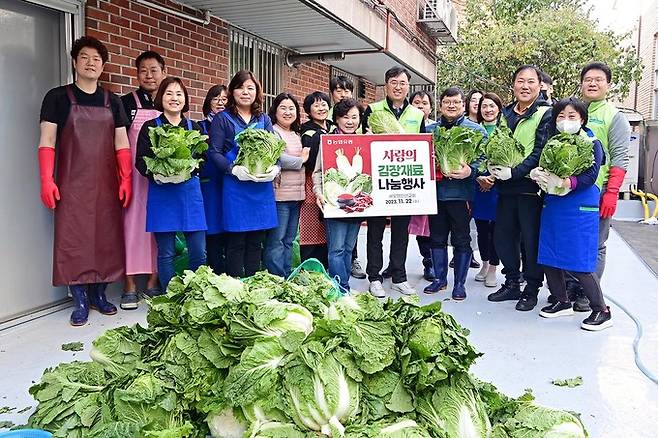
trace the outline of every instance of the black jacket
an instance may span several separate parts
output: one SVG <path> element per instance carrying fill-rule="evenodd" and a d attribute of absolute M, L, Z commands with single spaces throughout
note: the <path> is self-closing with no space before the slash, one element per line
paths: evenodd
<path fill-rule="evenodd" d="M 539 192 L 539 187 L 533 180 L 529 178 L 529 174 L 532 169 L 538 166 L 541 153 L 546 143 L 550 137 L 554 135 L 554 127 L 552 121 L 552 110 L 550 107 L 544 114 L 537 128 L 535 136 L 535 142 L 533 150 L 520 164 L 512 169 L 512 179 L 505 181 L 497 181 L 496 184 L 501 195 L 531 194 L 535 194 Z M 502 109 L 508 127 L 514 133 L 519 122 L 530 117 L 537 112 L 538 108 L 544 106 L 551 107 L 546 101 L 539 97 L 528 109 L 522 116 L 514 112 L 515 102 Z"/>

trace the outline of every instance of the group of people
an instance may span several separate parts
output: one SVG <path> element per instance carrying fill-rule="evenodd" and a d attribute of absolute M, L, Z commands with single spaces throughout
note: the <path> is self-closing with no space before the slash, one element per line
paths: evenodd
<path fill-rule="evenodd" d="M 147 274 L 147 285 L 140 293 L 149 297 L 161 295 L 175 274 L 176 234 L 184 233 L 191 270 L 207 263 L 216 272 L 238 277 L 250 276 L 262 269 L 286 278 L 292 271 L 293 242 L 299 238 L 301 259 L 317 258 L 345 290 L 350 290 L 349 277 L 368 278 L 371 295 L 385 297 L 384 278 L 392 278 L 391 290 L 409 295 L 417 292 L 407 281 L 406 262 L 409 234 L 416 234 L 428 285 L 423 290 L 430 295 L 446 289 L 448 268 L 454 267 L 453 300 L 466 299 L 466 276 L 470 267 L 482 267 L 474 279 L 497 288 L 496 268 L 502 261 L 505 283 L 488 297 L 491 302 L 517 300 L 516 310 L 533 310 L 545 274 L 551 294 L 540 316 L 549 317 L 592 311 L 581 327 L 595 331 L 610 326 L 611 318 L 600 288 L 609 224 L 628 162 L 629 124 L 605 98 L 612 80 L 610 69 L 602 63 L 587 64 L 580 75 L 583 101 L 572 97 L 550 104 L 550 79 L 534 65 L 523 65 L 513 74 L 514 101 L 505 107 L 497 94 L 474 90 L 467 95 L 457 87 L 446 88 L 439 96 L 437 121 L 431 120 L 433 97 L 422 90 L 408 97 L 411 75 L 402 67 L 393 67 L 385 73 L 385 98 L 364 108 L 351 96 L 355 86 L 346 76 L 333 77 L 329 83 L 330 95 L 318 90 L 306 96 L 301 104 L 308 119 L 303 123 L 299 100 L 289 93 L 279 93 L 266 113 L 261 85 L 252 72 L 238 71 L 228 84 L 210 87 L 203 104 L 203 121 L 187 119 L 190 101 L 183 79 L 167 76 L 164 59 L 155 51 L 143 52 L 135 61 L 139 88 L 120 98 L 97 85 L 108 56 L 107 48 L 95 38 L 83 37 L 74 42 L 71 53 L 76 74 L 75 83 L 50 90 L 42 104 L 39 155 L 42 202 L 55 211 L 53 285 L 68 285 L 75 304 L 71 319 L 73 326 L 86 324 L 90 307 L 108 315 L 118 311 L 105 297 L 106 285 L 125 277 L 121 308 L 138 308 L 137 275 Z M 377 110 L 393 114 L 406 133 L 428 133 L 457 126 L 480 131 L 485 139 L 497 126 L 506 125 L 525 150 L 525 158 L 517 167 L 492 166 L 483 172 L 480 158 L 444 176 L 437 167 L 437 215 L 426 216 L 367 217 L 366 270 L 361 270 L 356 248 L 362 219 L 325 219 L 320 147 L 322 135 L 369 133 L 368 118 Z M 182 183 L 160 183 L 147 168 L 148 158 L 153 158 L 151 129 L 168 124 L 207 134 L 209 147 L 200 169 Z M 557 131 L 580 136 L 593 143 L 593 166 L 581 174 L 562 179 L 537 166 L 543 146 Z M 285 150 L 277 163 L 258 176 L 235 162 L 240 148 L 238 137 L 246 128 L 266 129 L 285 142 Z M 471 248 L 470 219 L 476 220 L 481 266 L 475 259 Z M 391 232 L 389 262 L 384 270 L 383 237 L 387 225 Z M 448 236 L 454 250 L 451 262 L 448 256 Z"/>

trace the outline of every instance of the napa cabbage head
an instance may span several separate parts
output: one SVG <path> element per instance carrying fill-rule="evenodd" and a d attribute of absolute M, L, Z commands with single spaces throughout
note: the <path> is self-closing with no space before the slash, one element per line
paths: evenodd
<path fill-rule="evenodd" d="M 247 128 L 237 136 L 237 142 L 239 146 L 239 150 L 235 162 L 236 165 L 241 165 L 246 167 L 252 175 L 257 175 L 266 173 L 270 167 L 276 164 L 285 149 L 286 143 L 276 135 L 264 129 Z"/>
<path fill-rule="evenodd" d="M 249 343 L 261 339 L 270 339 L 278 341 L 282 347 L 291 351 L 301 344 L 313 330 L 313 316 L 308 309 L 298 304 L 286 303 L 275 300 L 268 300 L 255 306 L 252 311 L 237 315 L 232 319 L 230 327 L 231 335 L 240 341 Z"/>
<path fill-rule="evenodd" d="M 515 415 L 504 423 L 504 427 L 510 438 L 584 438 L 588 436 L 581 421 L 573 415 L 567 412 L 548 408 L 529 403 L 522 403 Z"/>
<path fill-rule="evenodd" d="M 405 418 L 394 419 L 387 419 L 365 424 L 352 425 L 346 429 L 345 438 L 430 438 L 431 436 L 425 429 L 414 420 Z"/>
<path fill-rule="evenodd" d="M 453 375 L 447 382 L 436 385 L 434 392 L 424 396 L 419 401 L 417 410 L 427 425 L 429 429 L 439 436 L 447 436 L 457 438 L 488 438 L 491 432 L 491 425 L 486 412 L 486 408 L 479 395 L 474 385 L 466 374 Z"/>
<path fill-rule="evenodd" d="M 330 436 L 342 436 L 344 432 L 344 425 L 358 413 L 360 396 L 358 384 L 348 376 L 346 370 L 332 352 L 318 353 L 303 351 L 296 361 L 287 369 L 284 378 L 284 386 L 293 419 L 300 429 L 320 432 Z"/>
<path fill-rule="evenodd" d="M 433 140 L 435 157 L 442 173 L 445 175 L 460 170 L 463 165 L 469 165 L 475 162 L 480 158 L 481 152 L 480 143 L 484 136 L 481 131 L 461 126 L 455 126 L 449 129 L 442 127 L 437 127 L 433 134 Z"/>

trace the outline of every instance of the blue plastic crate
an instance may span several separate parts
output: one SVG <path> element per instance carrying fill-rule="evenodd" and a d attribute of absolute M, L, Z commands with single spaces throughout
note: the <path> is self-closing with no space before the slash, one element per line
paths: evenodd
<path fill-rule="evenodd" d="M 20 430 L 16 430 L 4 432 L 0 432 L 0 438 L 52 438 L 52 434 L 46 431 L 34 429 L 22 429 Z"/>

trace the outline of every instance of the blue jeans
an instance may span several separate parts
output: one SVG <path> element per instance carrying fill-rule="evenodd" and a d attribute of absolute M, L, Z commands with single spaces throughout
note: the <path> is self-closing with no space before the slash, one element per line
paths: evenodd
<path fill-rule="evenodd" d="M 286 278 L 291 274 L 292 254 L 292 245 L 297 233 L 299 224 L 301 201 L 281 201 L 276 203 L 278 222 L 278 227 L 268 231 L 265 245 L 264 260 L 267 270 L 272 274 Z"/>
<path fill-rule="evenodd" d="M 349 291 L 349 280 L 352 262 L 352 252 L 356 243 L 360 227 L 360 222 L 337 219 L 326 219 L 326 227 L 327 237 L 329 273 L 333 278 L 338 277 L 340 286 Z"/>
<path fill-rule="evenodd" d="M 166 291 L 168 284 L 175 274 L 174 264 L 175 252 L 175 232 L 155 232 L 154 234 L 158 249 L 157 260 L 159 277 L 162 288 Z M 206 262 L 205 231 L 184 232 L 189 258 L 189 269 L 195 270 Z"/>

